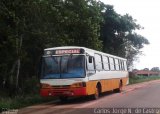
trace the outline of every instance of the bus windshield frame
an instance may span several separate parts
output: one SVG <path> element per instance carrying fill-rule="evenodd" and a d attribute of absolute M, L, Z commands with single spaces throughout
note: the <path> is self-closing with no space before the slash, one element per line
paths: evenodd
<path fill-rule="evenodd" d="M 85 56 L 84 54 L 67 54 L 65 55 L 61 55 L 53 56 L 55 55 L 48 56 L 44 56 L 42 57 L 41 72 L 40 78 L 43 79 L 59 79 L 76 78 L 85 78 L 86 74 L 85 61 L 86 63 Z"/>

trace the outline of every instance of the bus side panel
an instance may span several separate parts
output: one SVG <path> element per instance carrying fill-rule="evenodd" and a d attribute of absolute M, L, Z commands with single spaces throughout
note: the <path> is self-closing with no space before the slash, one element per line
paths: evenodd
<path fill-rule="evenodd" d="M 91 95 L 95 93 L 95 89 L 98 81 L 96 80 L 90 80 L 92 81 L 88 81 L 86 84 L 86 91 L 87 95 Z"/>
<path fill-rule="evenodd" d="M 102 80 L 100 81 L 102 88 L 101 87 L 102 91 L 103 92 L 107 90 L 107 80 Z"/>
<path fill-rule="evenodd" d="M 122 79 L 123 85 L 124 86 L 128 84 L 129 79 L 130 78 L 126 77 Z"/>
<path fill-rule="evenodd" d="M 99 81 L 101 82 L 102 90 L 102 92 L 104 92 L 112 90 L 119 87 L 119 80 L 121 79 L 109 79 L 107 80 L 103 80 Z"/>
<path fill-rule="evenodd" d="M 100 80 L 101 86 L 101 90 L 102 88 L 101 92 L 111 91 L 111 90 L 119 88 L 120 80 L 122 79 L 122 82 L 123 86 L 127 85 L 128 79 L 128 77 L 123 77 L 123 78 L 108 79 L 106 79 Z M 88 81 L 86 84 L 86 91 L 87 95 L 91 95 L 95 93 L 95 89 L 98 82 L 98 79 L 97 81 L 93 80 L 92 81 Z"/>
<path fill-rule="evenodd" d="M 128 77 L 123 77 L 125 78 L 114 79 L 101 80 L 100 83 L 101 81 L 102 91 L 103 92 L 110 91 L 111 90 L 119 88 L 120 80 L 122 79 L 122 82 L 123 86 L 127 85 L 128 79 Z"/>
<path fill-rule="evenodd" d="M 120 79 L 112 79 L 112 90 L 118 88 L 119 86 Z"/>

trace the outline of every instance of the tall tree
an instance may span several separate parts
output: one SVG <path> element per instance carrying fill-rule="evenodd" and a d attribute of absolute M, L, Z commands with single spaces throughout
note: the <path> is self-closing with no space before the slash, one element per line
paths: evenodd
<path fill-rule="evenodd" d="M 131 16 L 127 14 L 125 15 L 121 15 L 115 12 L 113 8 L 113 6 L 107 5 L 106 6 L 106 10 L 103 15 L 104 15 L 105 24 L 102 24 L 101 29 L 101 38 L 103 42 L 103 51 L 119 56 L 124 57 L 128 59 L 128 66 L 131 66 L 133 62 L 137 55 L 141 53 L 140 49 L 143 48 L 144 44 L 149 44 L 149 42 L 147 39 L 140 35 L 135 32 L 136 29 L 142 29 L 142 27 L 138 24 L 136 22 Z"/>
<path fill-rule="evenodd" d="M 5 79 L 10 87 L 14 87 L 23 86 L 25 79 L 33 76 L 35 77 L 37 73 L 37 69 L 40 58 L 42 55 L 44 48 L 60 46 L 71 45 L 75 45 L 89 47 L 94 49 L 101 50 L 102 46 L 102 42 L 99 38 L 100 34 L 100 25 L 103 21 L 103 18 L 101 12 L 104 8 L 102 3 L 95 0 L 83 0 L 79 1 L 75 0 L 1 0 L 0 3 L 0 51 L 2 56 L 0 56 L 0 79 Z"/>

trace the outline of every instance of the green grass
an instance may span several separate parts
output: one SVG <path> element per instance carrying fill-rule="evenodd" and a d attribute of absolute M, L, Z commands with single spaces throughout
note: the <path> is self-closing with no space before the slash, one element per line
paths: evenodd
<path fill-rule="evenodd" d="M 36 94 L 38 95 L 33 95 L 21 96 L 17 96 L 12 98 L 8 97 L 5 97 L 1 98 L 0 96 L 0 109 L 4 108 L 7 109 L 16 109 L 32 105 L 46 102 L 51 101 L 54 99 L 52 98 L 42 98 L 40 95 Z"/>
<path fill-rule="evenodd" d="M 36 85 L 39 85 L 39 80 L 34 78 L 30 78 L 32 79 L 28 79 L 24 81 L 23 86 L 23 91 L 18 93 L 18 90 L 17 93 L 10 94 L 12 93 L 11 90 L 9 92 L 9 88 L 5 89 L 0 89 L 0 111 L 3 109 L 1 108 L 6 109 L 17 109 L 22 108 L 24 107 L 33 105 L 46 102 L 51 101 L 57 98 L 53 97 L 54 98 L 42 98 L 39 94 L 39 90 L 40 90 L 39 86 Z"/>
<path fill-rule="evenodd" d="M 133 84 L 137 83 L 146 82 L 147 81 L 160 79 L 160 76 L 133 76 L 129 78 L 129 84 Z"/>

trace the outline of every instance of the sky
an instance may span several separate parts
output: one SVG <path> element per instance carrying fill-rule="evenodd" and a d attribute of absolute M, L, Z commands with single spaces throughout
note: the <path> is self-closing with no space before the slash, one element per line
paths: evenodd
<path fill-rule="evenodd" d="M 136 32 L 148 39 L 150 43 L 149 45 L 145 45 L 143 49 L 140 50 L 143 51 L 143 55 L 139 56 L 139 58 L 138 60 L 134 62 L 134 67 L 132 68 L 141 69 L 147 68 L 151 69 L 153 67 L 160 67 L 160 0 L 100 0 L 106 4 L 108 4 L 113 5 L 116 12 L 122 15 L 124 15 L 127 13 L 137 20 L 137 24 L 140 24 L 145 29 L 137 31 Z"/>

